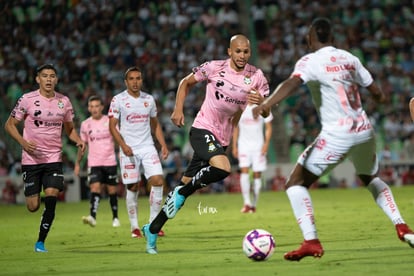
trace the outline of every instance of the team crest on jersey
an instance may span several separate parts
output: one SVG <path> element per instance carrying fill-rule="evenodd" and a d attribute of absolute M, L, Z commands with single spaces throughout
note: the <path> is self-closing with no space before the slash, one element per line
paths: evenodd
<path fill-rule="evenodd" d="M 217 147 L 213 144 L 215 143 L 210 142 L 208 148 L 208 152 L 213 152 L 217 150 Z"/>
<path fill-rule="evenodd" d="M 246 85 L 250 85 L 251 84 L 251 80 L 250 76 L 245 76 L 244 78 L 244 82 Z"/>
<path fill-rule="evenodd" d="M 60 99 L 58 102 L 58 106 L 60 109 L 64 108 L 64 104 Z"/>
<path fill-rule="evenodd" d="M 149 105 L 149 103 L 148 102 L 144 102 L 144 106 L 146 109 Z"/>

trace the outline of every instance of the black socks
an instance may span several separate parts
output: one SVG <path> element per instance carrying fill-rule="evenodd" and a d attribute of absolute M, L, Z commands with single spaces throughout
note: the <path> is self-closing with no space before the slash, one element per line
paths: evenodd
<path fill-rule="evenodd" d="M 204 168 L 203 168 L 193 177 L 192 181 L 179 190 L 179 194 L 184 195 L 186 198 L 197 190 L 202 188 L 206 186 L 211 183 L 216 182 L 223 179 L 227 177 L 230 173 L 224 170 L 212 166 L 208 166 Z"/>
<path fill-rule="evenodd" d="M 48 196 L 44 198 L 44 200 L 45 208 L 42 215 L 41 220 L 41 224 L 40 224 L 38 241 L 44 242 L 47 236 L 55 216 L 55 210 L 56 206 L 57 198 L 53 196 Z"/>

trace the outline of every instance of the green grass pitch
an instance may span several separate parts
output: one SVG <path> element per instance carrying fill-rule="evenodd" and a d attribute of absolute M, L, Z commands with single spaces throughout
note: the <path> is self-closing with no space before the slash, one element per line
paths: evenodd
<path fill-rule="evenodd" d="M 283 253 L 297 248 L 302 241 L 302 236 L 294 218 L 290 205 L 284 192 L 262 192 L 256 214 L 241 214 L 242 199 L 240 194 L 196 194 L 190 197 L 175 218 L 167 222 L 164 228 L 167 236 L 158 238 L 158 255 L 145 254 L 145 239 L 132 239 L 124 199 L 119 200 L 120 228 L 112 228 L 108 200 L 102 200 L 99 207 L 96 228 L 81 224 L 81 215 L 88 215 L 89 203 L 85 201 L 78 203 L 58 203 L 55 220 L 46 242 L 47 253 L 34 253 L 33 247 L 36 240 L 41 212 L 29 213 L 23 205 L 13 206 L 0 206 L 0 275 L 207 275 L 391 275 L 414 275 L 414 249 L 399 241 L 392 224 L 375 203 L 367 189 L 343 189 L 311 190 L 319 236 L 326 252 L 322 259 L 306 258 L 299 262 L 288 262 L 283 259 Z M 242 239 L 247 232 L 255 228 L 262 228 L 272 233 L 276 241 L 276 251 L 267 262 L 255 262 L 247 259 L 242 252 Z M 414 186 L 393 187 L 393 193 L 406 222 L 414 228 Z M 147 221 L 149 213 L 148 198 L 139 197 L 139 220 L 141 228 Z"/>

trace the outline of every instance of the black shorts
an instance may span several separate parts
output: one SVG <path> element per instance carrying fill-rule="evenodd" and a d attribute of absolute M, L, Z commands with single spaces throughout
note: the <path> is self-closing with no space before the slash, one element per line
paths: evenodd
<path fill-rule="evenodd" d="M 209 130 L 199 129 L 192 127 L 189 134 L 190 136 L 189 140 L 194 152 L 192 159 L 189 164 L 183 176 L 192 177 L 201 169 L 209 165 L 209 161 L 213 156 L 220 155 L 226 155 L 225 151 L 227 147 L 223 147 L 213 134 Z"/>
<path fill-rule="evenodd" d="M 59 191 L 63 191 L 64 187 L 64 179 L 62 165 L 61 161 L 54 163 L 48 163 L 33 165 L 22 165 L 22 172 L 24 187 L 24 195 L 27 197 L 42 193 L 42 185 L 44 190 L 47 188 L 55 188 L 59 190 Z"/>
<path fill-rule="evenodd" d="M 106 184 L 116 186 L 118 183 L 117 178 L 118 180 L 117 173 L 117 166 L 99 166 L 95 167 L 92 167 L 88 169 L 88 183 L 91 184 L 98 182 L 102 184 Z"/>

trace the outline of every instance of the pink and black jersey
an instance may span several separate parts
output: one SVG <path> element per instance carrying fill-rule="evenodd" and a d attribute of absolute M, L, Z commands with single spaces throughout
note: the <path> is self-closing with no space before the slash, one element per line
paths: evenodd
<path fill-rule="evenodd" d="M 109 118 L 107 115 L 103 115 L 100 119 L 94 119 L 91 117 L 88 118 L 81 123 L 80 134 L 81 139 L 88 144 L 88 167 L 107 166 L 117 166 L 116 157 L 114 149 L 114 141 L 112 136 L 109 130 Z"/>
<path fill-rule="evenodd" d="M 62 162 L 62 130 L 64 122 L 71 122 L 74 116 L 73 107 L 68 97 L 56 92 L 54 98 L 47 98 L 41 95 L 39 89 L 25 94 L 20 98 L 11 113 L 12 117 L 20 121 L 24 120 L 23 139 L 36 143 L 36 150 L 32 155 L 22 150 L 22 165 L 31 165 L 58 162 Z"/>
<path fill-rule="evenodd" d="M 134 99 L 126 90 L 113 97 L 110 106 L 108 114 L 109 118 L 113 117 L 119 120 L 119 125 L 120 133 L 125 141 L 133 150 L 141 148 L 146 145 L 154 145 L 154 143 L 151 132 L 150 119 L 157 116 L 157 109 L 155 101 L 152 95 L 141 91 L 139 97 Z"/>
<path fill-rule="evenodd" d="M 213 133 L 223 146 L 228 146 L 232 135 L 233 127 L 232 120 L 234 115 L 239 109 L 244 110 L 247 104 L 247 95 L 253 89 L 257 89 L 262 96 L 269 96 L 269 88 L 267 80 L 262 71 L 254 66 L 247 64 L 242 72 L 237 72 L 230 67 L 230 59 L 225 60 L 216 60 L 205 63 L 193 69 L 194 76 L 197 81 L 207 81 L 205 99 L 193 123 L 193 127 L 208 130 Z"/>

